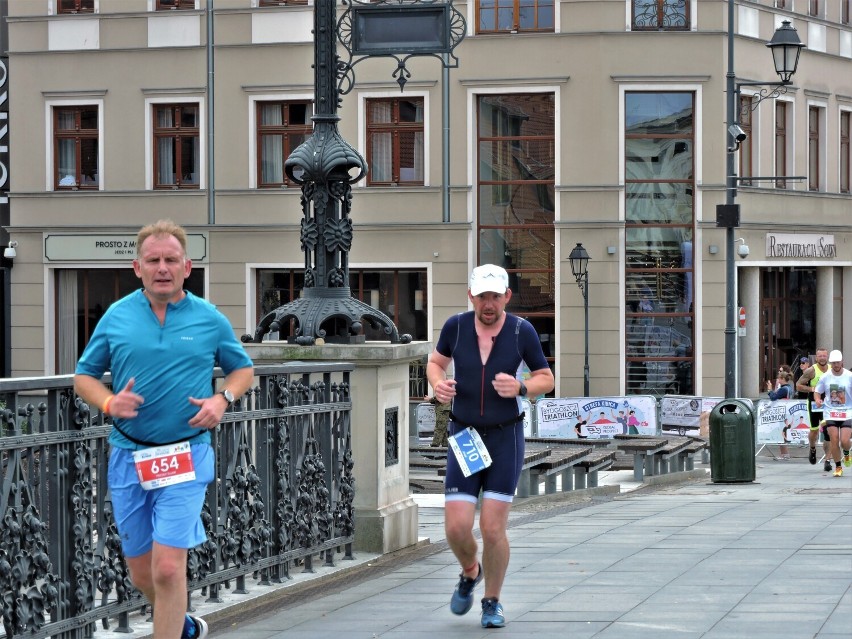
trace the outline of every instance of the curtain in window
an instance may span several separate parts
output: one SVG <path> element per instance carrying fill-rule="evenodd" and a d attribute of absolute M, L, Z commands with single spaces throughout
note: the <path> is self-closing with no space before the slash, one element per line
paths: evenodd
<path fill-rule="evenodd" d="M 78 355 L 78 316 L 79 312 L 78 303 L 78 273 L 74 270 L 60 270 L 57 275 L 58 297 L 56 312 L 57 330 L 57 349 L 58 357 L 57 374 L 69 374 L 74 372 Z"/>
<path fill-rule="evenodd" d="M 372 172 L 372 182 L 389 182 L 393 180 L 392 173 L 393 164 L 392 151 L 392 133 L 376 133 L 372 135 L 371 146 L 370 171 Z M 392 104 L 388 101 L 375 101 L 370 103 L 370 121 L 374 123 L 390 123 L 392 118 Z"/>
<path fill-rule="evenodd" d="M 263 135 L 261 143 L 261 183 L 284 183 L 284 164 L 283 135 Z M 280 104 L 261 105 L 261 125 L 283 125 L 282 109 Z"/>
<path fill-rule="evenodd" d="M 175 138 L 167 137 L 156 139 L 157 145 L 156 149 L 158 164 L 157 184 L 175 184 Z M 171 128 L 175 126 L 173 109 L 169 108 L 156 109 L 157 125 L 160 128 Z"/>
<path fill-rule="evenodd" d="M 424 178 L 423 161 L 424 163 L 424 136 L 423 132 L 417 132 L 414 136 L 414 166 L 415 180 L 422 182 Z M 424 114 L 423 102 L 417 103 L 415 113 L 415 122 L 423 122 Z"/>

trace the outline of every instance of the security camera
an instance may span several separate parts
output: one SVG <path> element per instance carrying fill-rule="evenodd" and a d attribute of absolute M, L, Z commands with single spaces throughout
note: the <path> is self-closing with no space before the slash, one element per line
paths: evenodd
<path fill-rule="evenodd" d="M 743 239 L 743 243 L 738 247 L 737 251 L 739 256 L 744 259 L 750 254 L 750 249 Z"/>
<path fill-rule="evenodd" d="M 10 241 L 7 246 L 4 250 L 4 257 L 8 259 L 13 259 L 17 257 L 16 248 L 18 245 L 18 241 Z"/>
<path fill-rule="evenodd" d="M 747 136 L 745 132 L 738 124 L 733 124 L 729 126 L 728 130 L 731 136 L 731 137 L 735 139 L 738 144 L 746 140 Z"/>

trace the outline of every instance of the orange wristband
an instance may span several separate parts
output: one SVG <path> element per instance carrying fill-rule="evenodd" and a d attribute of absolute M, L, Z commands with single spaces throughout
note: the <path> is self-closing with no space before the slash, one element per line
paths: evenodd
<path fill-rule="evenodd" d="M 115 396 L 116 395 L 110 395 L 104 402 L 102 406 L 102 413 L 109 415 L 109 410 L 111 403 Z"/>

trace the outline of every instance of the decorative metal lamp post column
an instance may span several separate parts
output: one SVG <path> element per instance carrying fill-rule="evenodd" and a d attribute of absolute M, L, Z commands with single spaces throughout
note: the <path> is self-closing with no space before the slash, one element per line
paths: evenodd
<path fill-rule="evenodd" d="M 779 179 L 795 180 L 804 179 L 800 176 L 738 177 L 735 172 L 735 154 L 747 136 L 740 126 L 739 105 L 740 88 L 744 86 L 774 85 L 769 88 L 760 90 L 758 99 L 752 105 L 752 111 L 765 99 L 777 97 L 787 91 L 786 87 L 791 84 L 791 77 L 795 73 L 803 44 L 789 21 L 783 21 L 767 45 L 772 52 L 775 68 L 782 81 L 775 85 L 771 82 L 745 82 L 737 83 L 734 68 L 734 0 L 728 0 L 728 67 L 726 78 L 728 139 L 732 142 L 727 149 L 726 178 L 726 204 L 717 206 L 717 227 L 726 227 L 726 313 L 725 336 L 725 377 L 724 392 L 727 399 L 737 395 L 736 374 L 736 348 L 735 325 L 736 320 L 735 293 L 735 228 L 739 226 L 740 218 L 739 205 L 735 204 L 737 192 L 737 182 L 746 179 L 750 181 L 771 181 Z"/>
<path fill-rule="evenodd" d="M 465 21 L 450 2 L 383 0 L 376 2 L 350 1 L 338 23 L 335 0 L 316 0 L 314 10 L 314 37 L 315 109 L 313 134 L 294 150 L 284 164 L 287 177 L 300 185 L 302 214 L 300 240 L 304 258 L 304 286 L 302 297 L 272 311 L 261 319 L 253 336 L 245 336 L 246 341 L 260 342 L 267 333 L 279 330 L 292 320 L 295 325 L 294 333 L 287 341 L 302 345 L 314 344 L 318 338 L 330 343 L 359 343 L 365 341 L 362 320 L 366 320 L 373 328 L 381 328 L 392 343 L 409 343 L 411 335 L 400 335 L 392 320 L 382 312 L 352 297 L 349 282 L 349 253 L 354 237 L 351 217 L 352 185 L 367 174 L 367 164 L 361 155 L 343 139 L 338 130 L 340 96 L 349 92 L 354 86 L 353 66 L 367 57 L 393 57 L 398 63 L 393 75 L 402 89 L 410 74 L 405 64 L 411 56 L 433 55 L 452 67 L 458 66 L 458 59 L 451 53 L 464 37 Z M 349 61 L 342 61 L 335 50 L 338 38 L 349 54 Z"/>
<path fill-rule="evenodd" d="M 589 288 L 588 271 L 588 263 L 591 259 L 588 253 L 581 243 L 577 243 L 569 256 L 572 272 L 579 287 L 582 292 L 584 303 L 584 397 L 589 397 L 590 393 L 589 343 L 588 286 Z"/>

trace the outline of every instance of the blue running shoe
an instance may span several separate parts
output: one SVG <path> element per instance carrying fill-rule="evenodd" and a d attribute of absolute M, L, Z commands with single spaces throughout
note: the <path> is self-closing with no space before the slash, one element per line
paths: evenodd
<path fill-rule="evenodd" d="M 186 614 L 184 629 L 181 635 L 182 639 L 207 639 L 209 631 L 207 623 L 202 618 L 193 616 Z"/>
<path fill-rule="evenodd" d="M 482 609 L 481 624 L 483 628 L 501 628 L 505 626 L 505 620 L 503 608 L 497 599 L 493 598 L 484 598 L 482 601 Z"/>
<path fill-rule="evenodd" d="M 462 574 L 451 598 L 450 607 L 452 613 L 458 615 L 463 615 L 470 611 L 474 602 L 473 592 L 477 584 L 481 582 L 483 578 L 483 572 L 481 564 L 478 564 L 478 574 L 475 579 L 466 577 Z"/>

